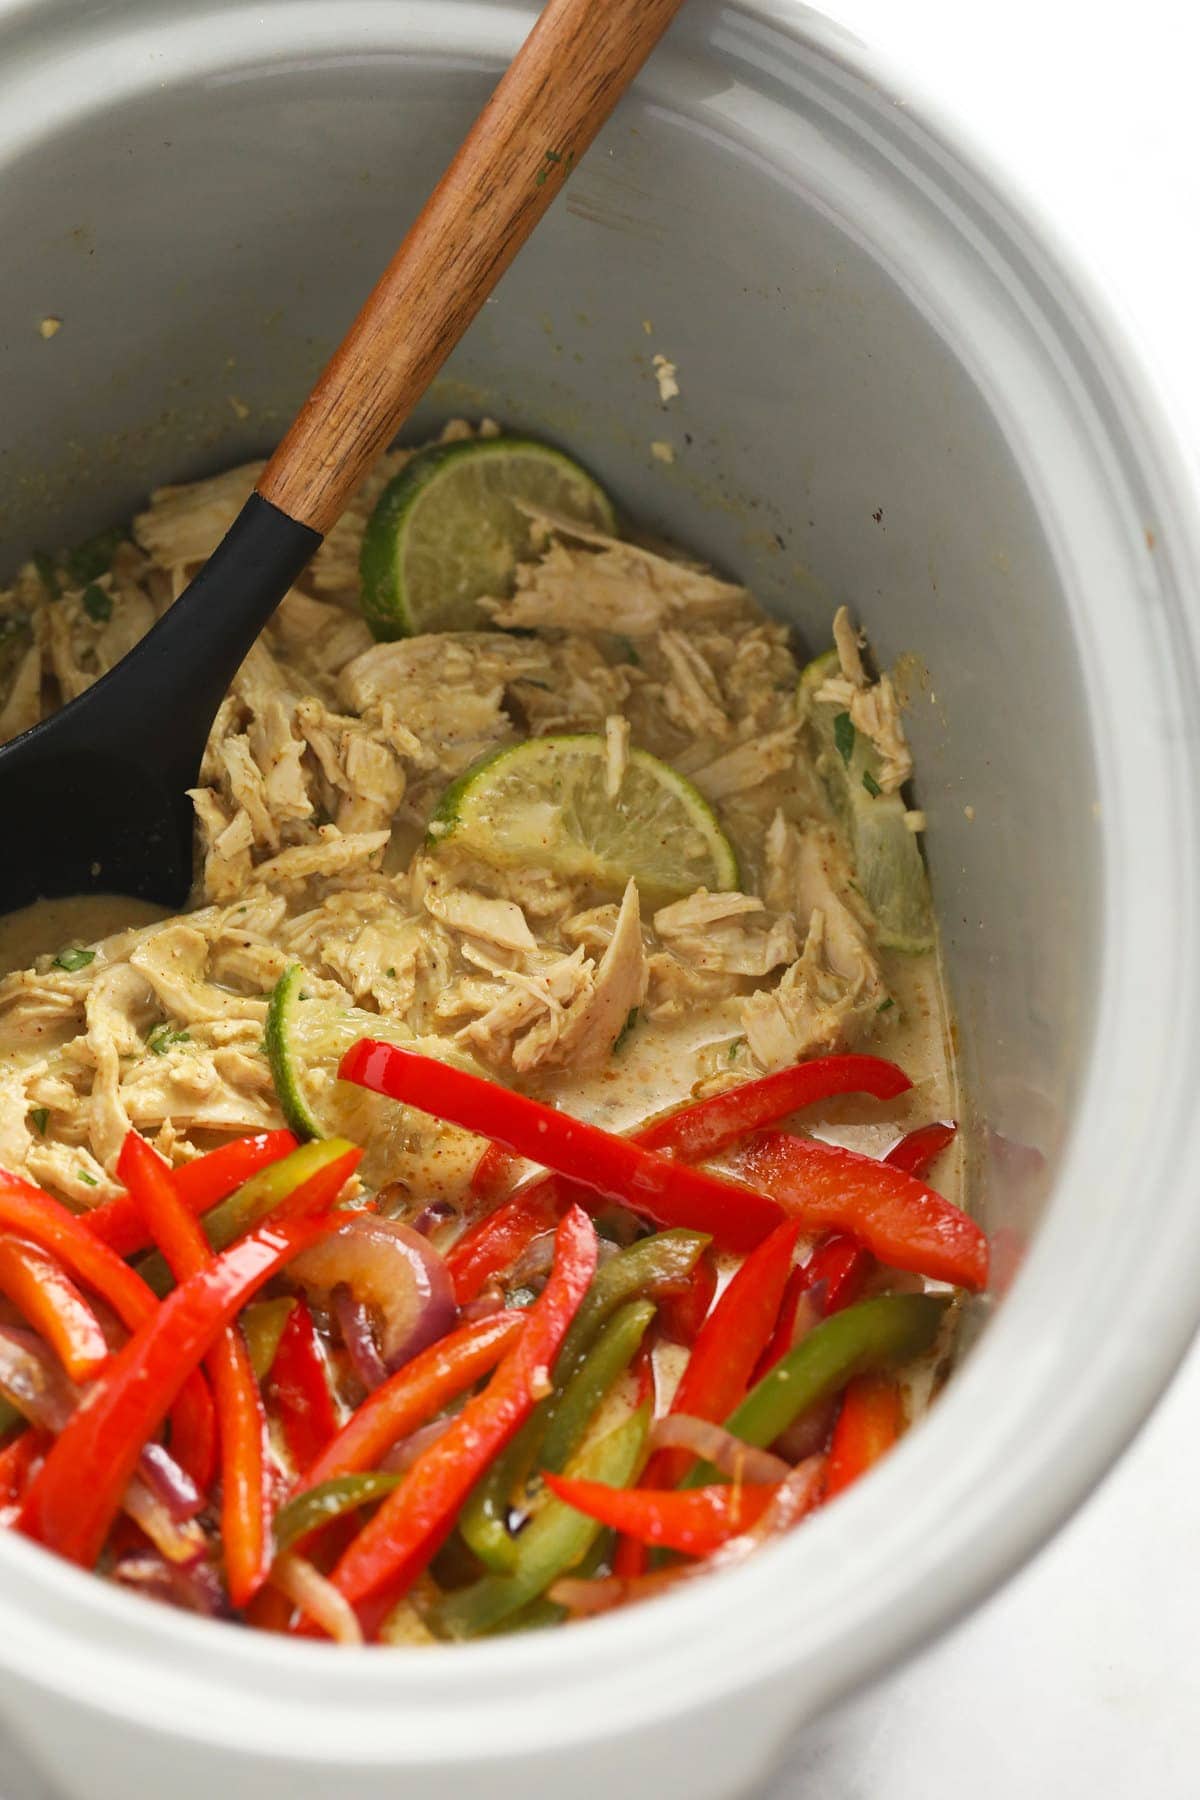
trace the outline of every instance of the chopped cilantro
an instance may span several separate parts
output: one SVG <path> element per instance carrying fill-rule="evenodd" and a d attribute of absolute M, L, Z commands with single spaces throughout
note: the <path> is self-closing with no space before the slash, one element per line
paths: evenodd
<path fill-rule="evenodd" d="M 40 1136 L 45 1136 L 49 1120 L 49 1109 L 45 1107 L 35 1107 L 30 1110 L 29 1116 L 35 1128 Z"/>
<path fill-rule="evenodd" d="M 90 618 L 98 623 L 106 622 L 112 617 L 113 605 L 112 598 L 95 582 L 90 582 L 82 594 L 82 606 Z"/>
<path fill-rule="evenodd" d="M 895 1004 L 894 998 L 888 996 L 877 1008 L 877 1012 L 882 1013 L 887 1011 L 892 1008 Z"/>
<path fill-rule="evenodd" d="M 124 532 L 117 527 L 98 534 L 68 552 L 64 558 L 65 568 L 73 584 L 82 586 L 95 580 L 110 569 L 116 549 L 124 538 Z"/>
<path fill-rule="evenodd" d="M 731 1041 L 727 1054 L 727 1060 L 732 1061 L 736 1059 L 745 1043 L 744 1039 L 739 1037 Z"/>
<path fill-rule="evenodd" d="M 854 749 L 856 733 L 848 712 L 841 712 L 834 717 L 833 728 L 835 744 L 844 764 L 848 764 Z"/>
<path fill-rule="evenodd" d="M 626 662 L 635 666 L 640 666 L 640 658 L 635 646 L 629 636 L 617 635 L 616 642 L 621 651 Z"/>
<path fill-rule="evenodd" d="M 396 979 L 396 971 L 393 966 L 389 966 L 386 970 L 386 974 L 389 979 L 394 980 Z"/>
<path fill-rule="evenodd" d="M 881 786 L 869 770 L 864 770 L 862 778 L 862 785 L 871 797 L 879 797 L 882 792 Z"/>
<path fill-rule="evenodd" d="M 97 1179 L 86 1170 L 81 1168 L 76 1171 L 78 1178 L 88 1186 L 95 1187 L 99 1185 Z"/>
<path fill-rule="evenodd" d="M 49 554 L 40 550 L 34 550 L 31 558 L 40 579 L 51 599 L 57 600 L 62 592 L 54 562 Z"/>
<path fill-rule="evenodd" d="M 153 1028 L 147 1038 L 147 1048 L 153 1054 L 162 1056 L 175 1045 L 192 1041 L 187 1031 L 169 1022 L 162 1022 Z"/>
<path fill-rule="evenodd" d="M 624 1024 L 613 1045 L 614 1054 L 622 1048 L 626 1040 L 637 1024 L 639 1009 L 635 1007 L 629 1011 Z"/>
<path fill-rule="evenodd" d="M 65 949 L 54 958 L 54 965 L 68 972 L 76 972 L 91 964 L 95 958 L 95 951 L 76 946 L 72 946 Z"/>

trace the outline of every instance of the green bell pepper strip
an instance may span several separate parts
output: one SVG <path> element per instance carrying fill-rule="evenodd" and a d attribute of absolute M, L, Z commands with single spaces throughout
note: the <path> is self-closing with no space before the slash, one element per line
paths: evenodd
<path fill-rule="evenodd" d="M 890 1294 L 852 1306 L 823 1320 L 763 1377 L 724 1422 L 726 1430 L 751 1445 L 765 1449 L 805 1411 L 840 1391 L 854 1376 L 911 1360 L 932 1348 L 951 1300 L 947 1294 Z M 680 1485 L 691 1489 L 724 1479 L 710 1463 L 698 1463 Z"/>
<path fill-rule="evenodd" d="M 569 1618 L 568 1609 L 550 1600 L 547 1595 L 542 1595 L 515 1613 L 510 1615 L 489 1632 L 487 1636 L 514 1635 L 563 1623 Z M 591 1549 L 579 1564 L 571 1571 L 573 1579 L 584 1580 L 597 1575 L 600 1569 L 611 1557 L 615 1535 L 610 1529 L 604 1529 L 598 1533 Z"/>
<path fill-rule="evenodd" d="M 592 1348 L 565 1385 L 560 1398 L 550 1399 L 539 1461 L 541 1467 L 554 1471 L 561 1471 L 582 1440 L 600 1402 L 633 1361 L 656 1309 L 652 1300 L 628 1301 L 603 1327 Z"/>
<path fill-rule="evenodd" d="M 510 1574 L 488 1574 L 470 1586 L 450 1595 L 430 1611 L 426 1622 L 441 1636 L 457 1639 L 471 1638 L 492 1631 L 543 1595 L 555 1580 L 581 1563 L 592 1549 L 602 1526 L 560 1501 L 549 1500 L 518 1538 L 515 1566 Z M 618 1487 L 632 1483 L 643 1459 L 650 1420 L 650 1408 L 645 1405 L 601 1439 L 583 1449 L 570 1467 L 575 1478 L 599 1480 Z"/>
<path fill-rule="evenodd" d="M 341 1476 L 322 1483 L 298 1495 L 283 1506 L 274 1520 L 273 1531 L 276 1555 L 291 1549 L 318 1529 L 351 1511 L 391 1494 L 403 1478 L 402 1474 L 379 1471 Z"/>
<path fill-rule="evenodd" d="M 645 1296 L 656 1298 L 665 1292 L 681 1290 L 687 1283 L 699 1258 L 712 1240 L 705 1234 L 677 1227 L 647 1236 L 602 1263 L 562 1345 L 555 1372 L 566 1380 L 590 1348 L 599 1329 L 616 1310 L 628 1300 Z"/>
<path fill-rule="evenodd" d="M 643 1239 L 609 1259 L 599 1269 L 560 1349 L 552 1374 L 553 1390 L 477 1485 L 460 1516 L 459 1529 L 466 1542 L 487 1567 L 500 1573 L 513 1570 L 516 1546 L 507 1524 L 511 1499 L 537 1462 L 545 1433 L 568 1385 L 610 1317 L 631 1299 L 683 1287 L 710 1241 L 706 1235 L 674 1228 Z"/>
<path fill-rule="evenodd" d="M 508 1616 L 487 1635 L 492 1636 L 516 1635 L 561 1624 L 568 1618 L 567 1609 L 542 1596 L 533 1601 L 519 1611 Z"/>
<path fill-rule="evenodd" d="M 271 1369 L 284 1328 L 297 1302 L 292 1296 L 281 1296 L 251 1303 L 241 1314 L 239 1321 L 256 1380 L 262 1384 Z"/>
<path fill-rule="evenodd" d="M 219 1253 L 258 1224 L 300 1186 L 327 1170 L 355 1149 L 346 1139 L 330 1138 L 304 1144 L 286 1156 L 259 1171 L 231 1195 L 205 1213 L 199 1221 L 211 1248 Z M 161 1299 L 175 1285 L 165 1259 L 158 1251 L 138 1262 L 137 1272 Z"/>

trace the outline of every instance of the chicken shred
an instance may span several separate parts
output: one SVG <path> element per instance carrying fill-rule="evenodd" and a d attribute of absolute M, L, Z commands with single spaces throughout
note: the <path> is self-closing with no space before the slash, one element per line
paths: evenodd
<path fill-rule="evenodd" d="M 82 1208 L 116 1194 L 115 1161 L 131 1124 L 179 1164 L 219 1137 L 283 1123 L 261 1040 L 270 991 L 291 962 L 303 965 L 306 993 L 354 1019 L 539 1092 L 606 1065 L 635 1019 L 641 1032 L 667 1031 L 704 1010 L 740 1049 L 736 1070 L 686 1049 L 698 1093 L 863 1037 L 888 993 L 869 918 L 800 732 L 796 663 L 784 627 L 765 619 L 745 589 L 679 557 L 530 509 L 535 555 L 519 567 L 512 592 L 483 601 L 484 628 L 373 643 L 357 609 L 359 551 L 373 505 L 411 452 L 383 457 L 243 663 L 215 721 L 193 798 L 198 828 L 195 911 L 100 940 L 80 968 L 41 962 L 0 981 L 0 1159 Z M 474 761 L 526 736 L 592 732 L 603 738 L 605 793 L 618 803 L 635 753 L 665 757 L 716 811 L 740 855 L 742 890 L 647 895 L 631 879 L 620 893 L 533 863 L 493 866 L 449 843 L 421 843 L 439 797 Z M 158 489 L 92 590 L 67 583 L 54 601 L 32 562 L 0 597 L 0 742 L 38 720 L 45 706 L 84 691 L 162 615 L 232 523 L 262 468 L 252 463 L 200 481 Z M 366 1170 L 428 1173 L 434 1143 L 446 1194 L 465 1192 L 479 1141 L 360 1094 L 349 1127 L 371 1140 Z M 870 679 L 846 608 L 833 621 L 839 671 L 819 690 L 816 703 L 842 706 L 880 752 L 885 790 L 906 781 L 912 763 L 891 678 Z M 324 1102 L 334 1099 L 333 1067 L 313 1078 Z M 452 422 L 447 442 L 474 431 Z"/>

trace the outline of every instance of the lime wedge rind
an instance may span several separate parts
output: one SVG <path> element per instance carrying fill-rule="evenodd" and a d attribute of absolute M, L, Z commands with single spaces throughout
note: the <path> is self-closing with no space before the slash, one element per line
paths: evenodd
<path fill-rule="evenodd" d="M 481 597 L 502 597 L 511 592 L 516 565 L 532 554 L 532 523 L 523 507 L 530 506 L 610 533 L 616 528 L 611 502 L 589 473 L 561 451 L 530 438 L 499 436 L 432 446 L 415 454 L 382 492 L 366 528 L 360 559 L 362 611 L 377 638 L 390 639 L 425 632 L 472 629 L 486 623 L 477 603 Z"/>
<path fill-rule="evenodd" d="M 493 865 L 546 867 L 558 876 L 618 893 L 632 877 L 649 900 L 680 896 L 703 886 L 713 890 L 738 887 L 738 859 L 711 806 L 687 778 L 643 749 L 631 750 L 619 794 L 611 799 L 605 791 L 606 745 L 598 734 L 570 734 L 525 740 L 490 753 L 447 788 L 429 823 L 430 845 L 451 843 Z"/>

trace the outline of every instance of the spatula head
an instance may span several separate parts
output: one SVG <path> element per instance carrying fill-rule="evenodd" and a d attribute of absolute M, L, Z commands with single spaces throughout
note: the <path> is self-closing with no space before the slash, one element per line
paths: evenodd
<path fill-rule="evenodd" d="M 0 749 L 0 914 L 42 898 L 93 892 L 121 893 L 177 907 L 185 902 L 192 880 L 192 807 L 186 789 L 195 785 L 212 720 L 236 670 L 260 629 L 321 541 L 320 536 L 254 494 L 204 568 L 166 615 L 115 668 L 57 713 Z"/>

